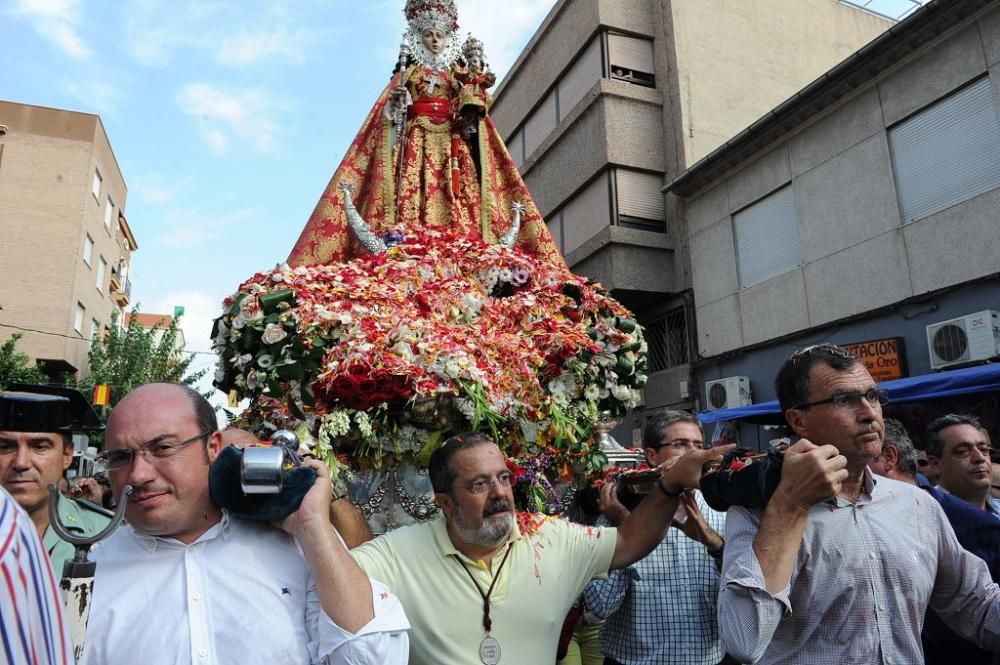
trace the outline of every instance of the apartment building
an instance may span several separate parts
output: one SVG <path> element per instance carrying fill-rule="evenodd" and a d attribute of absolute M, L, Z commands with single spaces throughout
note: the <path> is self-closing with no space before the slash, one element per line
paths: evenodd
<path fill-rule="evenodd" d="M 0 298 L 0 340 L 6 340 L 14 333 L 24 333 L 18 348 L 35 359 L 52 378 L 85 371 L 90 340 L 101 333 L 115 309 L 122 313 L 130 300 L 129 268 L 137 243 L 124 214 L 128 190 L 99 116 L 11 102 L 0 101 Z"/>
<path fill-rule="evenodd" d="M 725 409 L 774 399 L 774 371 L 788 353 L 813 343 L 832 342 L 851 347 L 879 381 L 961 372 L 967 366 L 1000 361 L 1000 76 L 1000 3 L 995 0 L 936 0 L 926 4 L 853 57 L 834 67 L 788 102 L 768 112 L 743 133 L 699 161 L 669 184 L 669 191 L 683 197 L 693 273 L 692 281 L 698 326 L 696 379 L 704 407 Z M 910 425 L 916 441 L 931 418 L 951 411 L 976 412 L 995 433 L 1000 427 L 1000 394 L 993 383 L 959 396 L 920 403 L 892 412 Z M 707 394 L 718 384 L 716 404 Z"/>
<path fill-rule="evenodd" d="M 801 87 L 893 25 L 892 20 L 836 0 L 754 0 L 750 3 L 716 0 L 561 0 L 551 11 L 497 91 L 492 114 L 571 269 L 602 284 L 635 312 L 647 330 L 652 374 L 645 392 L 645 409 L 661 407 L 695 408 L 696 392 L 691 384 L 691 361 L 696 357 L 691 268 L 680 202 L 676 196 L 662 193 L 663 186 Z M 639 412 L 615 432 L 618 439 L 631 440 L 642 419 Z"/>

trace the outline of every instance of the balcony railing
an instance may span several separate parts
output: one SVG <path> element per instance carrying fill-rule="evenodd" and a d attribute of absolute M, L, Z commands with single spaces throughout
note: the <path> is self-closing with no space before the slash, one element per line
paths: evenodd
<path fill-rule="evenodd" d="M 131 281 L 126 278 L 124 285 L 119 285 L 118 289 L 114 291 L 115 300 L 118 305 L 123 307 L 128 305 L 130 301 L 131 285 Z"/>

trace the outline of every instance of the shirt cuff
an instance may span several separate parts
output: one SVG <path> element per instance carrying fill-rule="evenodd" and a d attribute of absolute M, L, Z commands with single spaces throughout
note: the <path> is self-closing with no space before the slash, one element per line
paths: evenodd
<path fill-rule="evenodd" d="M 762 596 L 779 602 L 782 606 L 783 619 L 792 615 L 792 607 L 790 601 L 790 593 L 791 583 L 787 584 L 782 590 L 774 594 L 770 593 L 766 588 L 766 583 L 763 572 L 755 552 L 751 549 L 743 561 L 738 561 L 728 573 L 726 585 L 736 585 L 747 589 L 753 596 L 758 597 Z"/>
<path fill-rule="evenodd" d="M 374 618 L 353 634 L 345 630 L 335 623 L 326 613 L 322 612 L 321 626 L 319 640 L 319 653 L 324 654 L 331 654 L 345 644 L 369 634 L 401 632 L 409 629 L 410 625 L 401 604 L 396 596 L 383 583 L 370 579 L 374 612 Z"/>

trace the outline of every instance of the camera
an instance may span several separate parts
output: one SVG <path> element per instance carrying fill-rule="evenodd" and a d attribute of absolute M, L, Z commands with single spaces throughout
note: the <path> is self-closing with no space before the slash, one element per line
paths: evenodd
<path fill-rule="evenodd" d="M 246 494 L 279 494 L 284 487 L 285 471 L 301 466 L 303 460 L 297 453 L 299 442 L 295 434 L 287 430 L 278 430 L 272 437 L 270 446 L 251 446 L 243 449 L 240 477 L 242 491 Z"/>

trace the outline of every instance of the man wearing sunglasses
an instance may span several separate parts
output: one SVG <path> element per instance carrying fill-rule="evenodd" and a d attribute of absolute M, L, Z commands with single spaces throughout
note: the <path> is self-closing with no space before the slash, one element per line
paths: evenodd
<path fill-rule="evenodd" d="M 209 466 L 219 452 L 222 438 L 213 408 L 199 393 L 178 384 L 152 384 L 135 389 L 116 406 L 106 426 L 106 449 L 99 458 L 107 469 L 116 502 L 127 484 L 134 488 L 126 509 L 127 524 L 94 551 L 97 567 L 84 661 L 96 665 L 135 663 L 324 663 L 331 665 L 374 663 L 404 664 L 407 659 L 407 623 L 398 602 L 382 584 L 367 579 L 327 521 L 332 487 L 324 464 L 308 461 L 318 477 L 297 511 L 277 525 L 235 518 L 215 505 L 209 496 Z"/>
<path fill-rule="evenodd" d="M 987 649 L 1000 650 L 1000 589 L 993 583 L 985 563 L 961 547 L 938 503 L 917 487 L 872 474 L 867 465 L 880 454 L 883 435 L 882 405 L 887 401 L 864 366 L 840 347 L 824 343 L 790 355 L 777 374 L 776 391 L 787 422 L 802 439 L 785 452 L 779 485 L 763 511 L 734 507 L 728 513 L 719 608 L 720 628 L 725 646 L 740 662 L 833 664 L 846 663 L 906 664 L 923 662 L 920 633 L 926 608 L 932 607 L 952 629 Z"/>

